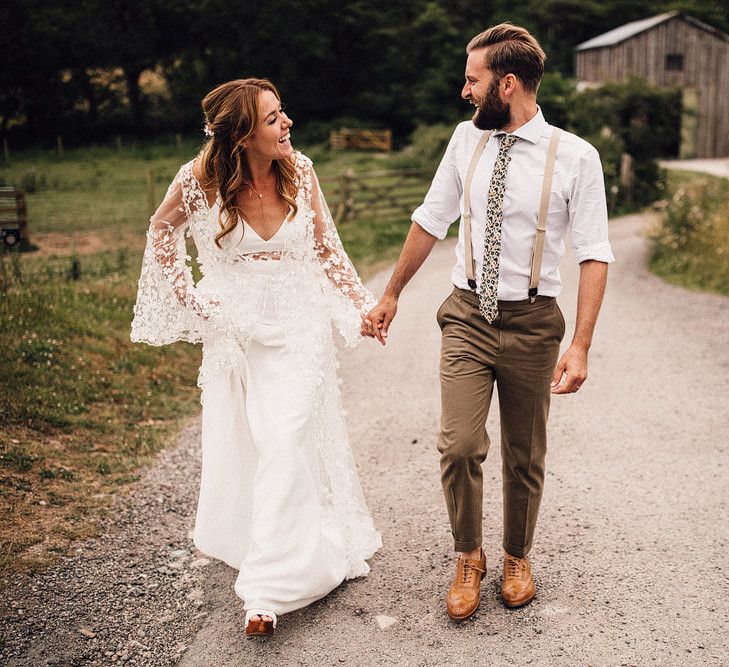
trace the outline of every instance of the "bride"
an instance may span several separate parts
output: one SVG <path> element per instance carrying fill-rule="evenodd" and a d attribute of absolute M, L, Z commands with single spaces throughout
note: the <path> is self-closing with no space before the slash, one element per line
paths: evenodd
<path fill-rule="evenodd" d="M 345 428 L 339 394 L 332 322 L 350 346 L 359 341 L 362 316 L 374 305 L 342 247 L 310 160 L 292 148 L 289 131 L 292 122 L 283 110 L 277 89 L 266 79 L 242 79 L 219 85 L 202 100 L 209 140 L 195 159 L 181 167 L 150 223 L 131 333 L 132 341 L 160 345 L 180 340 L 203 344 L 203 358 L 198 381 L 202 391 L 202 474 L 194 537 L 197 548 L 239 570 L 234 591 L 244 600 L 246 636 L 272 633 L 278 616 L 322 598 L 346 579 L 367 575 L 367 561 L 381 545 L 362 495 Z M 184 237 L 193 237 L 202 278 L 194 285 Z"/>

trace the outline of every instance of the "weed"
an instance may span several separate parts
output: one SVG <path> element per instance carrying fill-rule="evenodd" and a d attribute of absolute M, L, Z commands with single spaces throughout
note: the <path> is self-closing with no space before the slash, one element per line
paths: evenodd
<path fill-rule="evenodd" d="M 0 453 L 0 466 L 18 472 L 26 472 L 31 470 L 35 461 L 34 457 L 24 453 L 19 447 L 15 447 L 8 451 Z"/>

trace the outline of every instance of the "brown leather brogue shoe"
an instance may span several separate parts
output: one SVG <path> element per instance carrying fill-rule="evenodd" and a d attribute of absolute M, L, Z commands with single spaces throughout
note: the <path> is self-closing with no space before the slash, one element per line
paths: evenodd
<path fill-rule="evenodd" d="M 528 558 L 519 558 L 512 556 L 505 552 L 501 596 L 503 604 L 511 609 L 523 606 L 531 602 L 535 595 L 535 586 Z"/>
<path fill-rule="evenodd" d="M 451 619 L 458 621 L 465 620 L 475 612 L 480 602 L 480 588 L 481 582 L 486 572 L 486 556 L 481 550 L 481 557 L 477 559 L 468 559 L 459 557 L 457 564 L 455 577 L 449 590 L 447 598 L 447 611 Z"/>

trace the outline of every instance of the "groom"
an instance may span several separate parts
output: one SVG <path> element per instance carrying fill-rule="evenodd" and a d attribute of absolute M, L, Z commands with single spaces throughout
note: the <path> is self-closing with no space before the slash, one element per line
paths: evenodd
<path fill-rule="evenodd" d="M 598 152 L 584 140 L 547 124 L 535 98 L 544 69 L 545 53 L 526 29 L 503 23 L 476 35 L 469 44 L 462 97 L 477 107 L 472 120 L 457 125 L 424 202 L 412 215 L 413 223 L 383 297 L 364 322 L 362 333 L 385 342 L 401 291 L 423 263 L 438 239 L 444 239 L 450 225 L 460 216 L 459 235 L 451 278 L 455 288 L 438 310 L 437 319 L 442 332 L 440 371 L 442 411 L 439 441 L 442 485 L 458 558 L 455 575 L 447 597 L 447 612 L 453 620 L 465 620 L 477 609 L 487 560 L 482 548 L 482 464 L 490 447 L 485 425 L 494 386 L 499 393 L 504 502 L 502 603 L 517 608 L 532 601 L 536 589 L 528 561 L 543 487 L 549 395 L 576 393 L 587 378 L 588 354 L 607 279 L 607 264 L 613 260 L 607 232 L 607 216 L 603 176 Z M 564 251 L 563 238 L 568 230 L 580 269 L 575 332 L 570 346 L 556 363 L 566 325 L 555 300 L 560 291 L 559 263 Z"/>

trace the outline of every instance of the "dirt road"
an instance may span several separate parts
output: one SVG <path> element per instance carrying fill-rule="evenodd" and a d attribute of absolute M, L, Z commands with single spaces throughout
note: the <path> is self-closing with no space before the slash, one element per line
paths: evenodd
<path fill-rule="evenodd" d="M 500 578 L 501 490 L 497 408 L 494 404 L 488 426 L 494 444 L 485 465 L 485 547 L 488 559 L 481 609 L 473 619 L 458 626 L 448 622 L 443 601 L 455 562 L 439 482 L 436 442 L 439 408 L 437 373 L 439 334 L 433 314 L 449 289 L 452 241 L 441 243 L 405 292 L 385 350 L 372 343 L 342 357 L 343 388 L 350 430 L 365 493 L 384 542 L 368 578 L 349 582 L 319 603 L 283 617 L 272 641 L 244 641 L 241 606 L 232 590 L 235 572 L 221 564 L 199 561 L 182 532 L 192 524 L 194 493 L 174 491 L 181 482 L 196 485 L 196 429 L 188 430 L 177 449 L 165 454 L 132 497 L 120 503 L 120 512 L 135 512 L 133 521 L 109 526 L 109 538 L 94 545 L 96 561 L 81 553 L 56 571 L 12 587 L 0 654 L 11 665 L 144 664 L 192 667 L 252 665 L 726 665 L 729 661 L 729 299 L 668 286 L 646 271 L 643 230 L 651 219 L 634 215 L 611 222 L 611 238 L 617 261 L 610 269 L 609 287 L 591 354 L 590 378 L 578 395 L 553 398 L 546 487 L 532 560 L 539 593 L 532 606 L 509 612 L 497 601 Z M 564 291 L 560 301 L 571 334 L 578 271 L 569 255 L 563 266 Z M 113 582 L 120 571 L 152 589 L 139 597 Z M 370 285 L 379 294 L 387 276 L 379 275 Z M 156 508 L 154 498 L 161 483 L 166 494 Z M 113 581 L 101 582 L 106 561 Z M 81 625 L 97 636 L 80 633 Z"/>

